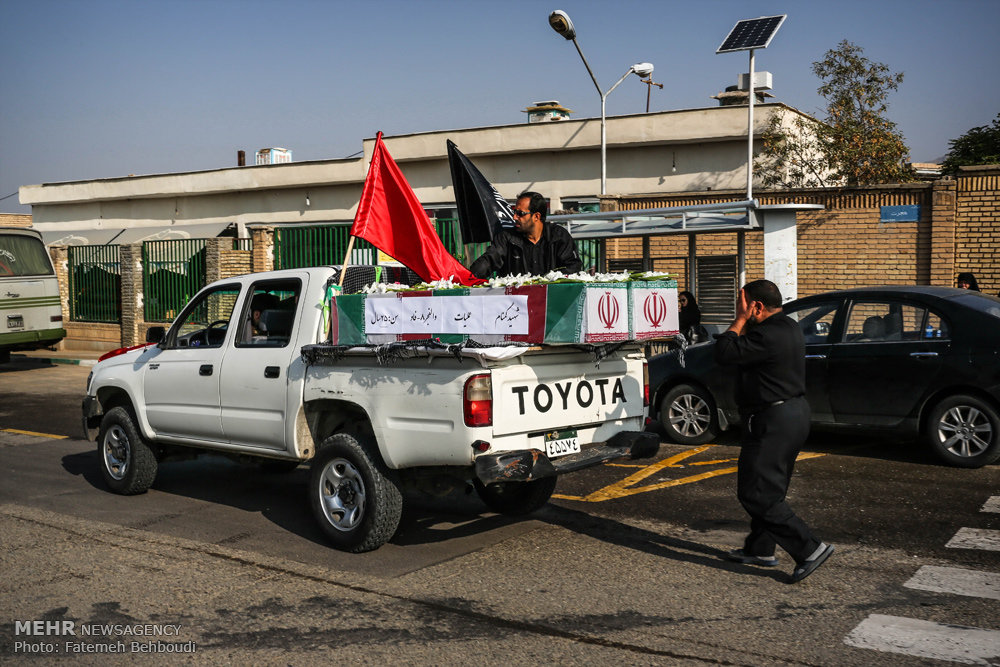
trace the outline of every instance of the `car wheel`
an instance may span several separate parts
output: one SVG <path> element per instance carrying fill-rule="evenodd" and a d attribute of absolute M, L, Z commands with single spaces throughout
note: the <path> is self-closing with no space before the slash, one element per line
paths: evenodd
<path fill-rule="evenodd" d="M 368 441 L 350 434 L 338 433 L 325 439 L 311 465 L 309 491 L 311 507 L 323 531 L 336 548 L 355 553 L 374 550 L 389 540 L 398 528 L 402 510 L 402 496 L 396 474 L 387 468 Z"/>
<path fill-rule="evenodd" d="M 718 427 L 714 412 L 714 402 L 706 389 L 692 385 L 682 384 L 668 390 L 660 404 L 659 418 L 668 439 L 679 444 L 692 445 L 708 443 L 718 435 Z"/>
<path fill-rule="evenodd" d="M 509 516 L 519 516 L 529 514 L 539 509 L 548 502 L 556 486 L 557 478 L 553 476 L 529 482 L 507 482 L 484 484 L 478 479 L 474 479 L 474 485 L 478 495 L 482 500 L 492 511 Z"/>
<path fill-rule="evenodd" d="M 945 399 L 936 405 L 929 415 L 925 430 L 925 436 L 929 445 L 936 456 L 948 464 L 960 467 L 977 468 L 1000 460 L 1000 417 L 992 407 L 980 399 L 966 395 L 957 395 Z"/>
<path fill-rule="evenodd" d="M 120 406 L 108 411 L 102 419 L 97 440 L 98 451 L 103 479 L 113 492 L 124 495 L 134 495 L 146 492 L 155 479 L 158 465 L 155 454 L 142 437 L 135 425 L 135 419 L 130 409 Z"/>

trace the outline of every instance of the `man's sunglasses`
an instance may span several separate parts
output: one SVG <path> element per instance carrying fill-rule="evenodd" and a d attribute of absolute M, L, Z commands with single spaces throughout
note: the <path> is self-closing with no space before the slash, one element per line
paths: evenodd
<path fill-rule="evenodd" d="M 524 211 L 514 208 L 516 209 L 512 209 L 512 213 L 514 217 L 518 218 L 530 215 L 532 213 L 529 211 Z"/>

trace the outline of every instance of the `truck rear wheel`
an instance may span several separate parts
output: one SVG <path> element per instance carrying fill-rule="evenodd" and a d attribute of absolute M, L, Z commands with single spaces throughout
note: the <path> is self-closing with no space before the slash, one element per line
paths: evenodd
<path fill-rule="evenodd" d="M 396 474 L 387 468 L 368 443 L 359 436 L 339 433 L 325 439 L 311 465 L 309 491 L 311 507 L 322 529 L 336 548 L 356 553 L 374 550 L 389 540 L 398 528 L 402 510 L 402 496 Z"/>
<path fill-rule="evenodd" d="M 548 477 L 543 479 L 527 482 L 508 482 L 484 484 L 476 478 L 473 483 L 481 500 L 494 512 L 510 516 L 519 516 L 531 513 L 539 509 L 547 503 L 555 489 L 557 477 Z"/>
<path fill-rule="evenodd" d="M 134 416 L 128 408 L 120 406 L 108 411 L 102 419 L 97 439 L 99 456 L 103 478 L 113 492 L 124 495 L 134 495 L 146 492 L 155 479 L 158 465 L 156 457 L 137 429 Z"/>

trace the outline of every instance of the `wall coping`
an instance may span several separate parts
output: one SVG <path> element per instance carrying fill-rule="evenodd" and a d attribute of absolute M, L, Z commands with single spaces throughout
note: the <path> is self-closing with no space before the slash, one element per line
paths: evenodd
<path fill-rule="evenodd" d="M 960 178 L 966 175 L 971 176 L 975 175 L 975 176 L 992 173 L 1000 174 L 1000 164 L 994 164 L 990 165 L 981 165 L 959 166 L 959 178 Z"/>

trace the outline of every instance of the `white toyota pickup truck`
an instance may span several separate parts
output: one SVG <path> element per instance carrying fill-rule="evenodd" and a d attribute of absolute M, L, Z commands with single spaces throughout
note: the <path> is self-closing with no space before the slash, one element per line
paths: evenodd
<path fill-rule="evenodd" d="M 320 525 L 336 548 L 357 552 L 375 549 L 392 537 L 400 520 L 404 485 L 432 491 L 470 482 L 493 511 L 520 515 L 540 508 L 551 496 L 558 476 L 616 458 L 653 456 L 659 445 L 659 437 L 644 431 L 648 385 L 644 356 L 639 345 L 577 347 L 565 345 L 487 347 L 417 343 L 402 348 L 334 345 L 329 342 L 327 293 L 339 270 L 329 267 L 252 274 L 214 282 L 196 295 L 169 328 L 151 327 L 145 346 L 108 353 L 93 369 L 83 404 L 83 425 L 88 439 L 95 437 L 103 476 L 112 491 L 125 495 L 144 493 L 154 482 L 159 462 L 212 451 L 282 471 L 310 461 L 309 502 Z"/>

